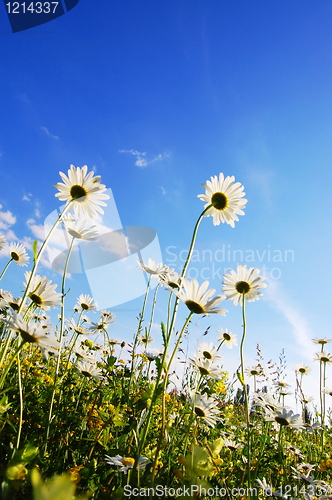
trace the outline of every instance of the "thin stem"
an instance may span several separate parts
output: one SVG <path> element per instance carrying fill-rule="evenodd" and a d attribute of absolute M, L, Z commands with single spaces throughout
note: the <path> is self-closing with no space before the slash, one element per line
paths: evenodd
<path fill-rule="evenodd" d="M 158 443 L 154 461 L 152 471 L 152 478 L 151 480 L 153 485 L 155 475 L 156 471 L 156 467 L 164 435 L 165 429 L 165 397 L 168 380 L 168 374 L 175 355 L 177 351 L 186 328 L 190 322 L 193 312 L 190 313 L 186 320 L 180 333 L 176 344 L 174 348 L 168 364 L 166 368 L 166 371 L 163 385 L 162 398 L 162 423 Z"/>
<path fill-rule="evenodd" d="M 19 402 L 20 402 L 19 417 L 19 421 L 18 432 L 17 436 L 16 449 L 20 448 L 19 447 L 21 435 L 23 419 L 23 399 L 22 382 L 21 373 L 20 360 L 20 356 L 18 351 L 17 356 L 17 360 L 18 380 Z"/>
<path fill-rule="evenodd" d="M 1 376 L 0 383 L 0 389 L 2 388 L 3 384 L 8 373 L 13 364 L 16 357 L 22 348 L 25 343 L 25 341 L 22 341 L 22 343 L 18 345 L 18 346 L 15 351 L 10 362 L 9 363 L 5 368 Z"/>
<path fill-rule="evenodd" d="M 136 333 L 134 339 L 134 340 L 131 357 L 132 358 L 131 363 L 131 369 L 130 378 L 128 386 L 128 399 L 130 396 L 131 386 L 133 378 L 134 370 L 135 352 L 138 341 L 138 336 L 141 331 L 144 318 L 144 315 L 147 301 L 150 285 L 151 280 L 151 276 L 150 274 L 148 281 L 143 304 L 142 309 L 139 316 L 139 321 Z"/>
<path fill-rule="evenodd" d="M 137 455 L 133 469 L 133 476 L 136 470 L 141 451 L 144 447 L 145 441 L 150 424 L 157 393 L 165 364 L 167 353 L 171 338 L 177 314 L 178 305 L 180 300 L 178 296 L 176 296 L 171 321 L 168 320 L 168 329 L 166 333 L 166 342 L 165 342 L 163 355 L 160 363 L 160 367 L 155 384 L 155 387 L 151 403 L 148 414 L 144 423 L 144 428 L 139 442 Z M 190 261 L 194 247 L 198 229 L 201 221 L 207 211 L 212 205 L 205 208 L 199 217 L 195 225 L 188 254 L 183 268 L 181 273 L 180 278 L 184 277 L 186 271 Z M 167 375 L 168 371 L 166 370 L 165 378 L 167 379 Z"/>
<path fill-rule="evenodd" d="M 11 258 L 6 265 L 3 270 L 0 276 L 0 280 L 2 279 L 10 264 L 13 260 L 13 258 Z"/>
<path fill-rule="evenodd" d="M 60 365 L 61 357 L 62 342 L 63 338 L 64 321 L 65 299 L 65 285 L 67 272 L 70 256 L 71 255 L 75 238 L 73 237 L 71 242 L 70 247 L 67 253 L 62 280 L 62 287 L 61 294 L 62 292 L 61 303 L 61 312 L 60 327 L 59 346 L 59 350 L 57 360 L 55 373 L 54 377 L 53 388 L 48 418 L 47 428 L 46 435 L 46 447 L 47 445 L 52 417 L 54 401 Z"/>
<path fill-rule="evenodd" d="M 42 244 L 38 253 L 36 257 L 28 280 L 27 285 L 22 298 L 21 303 L 18 310 L 18 314 L 20 313 L 24 305 L 29 289 L 32 280 L 40 260 L 43 252 L 47 244 L 59 223 L 60 223 L 62 217 L 68 210 L 71 204 L 75 200 L 71 200 L 65 207 L 62 213 L 58 217 Z"/>
<path fill-rule="evenodd" d="M 246 325 L 245 302 L 245 292 L 242 295 L 242 310 L 243 328 L 243 332 L 240 347 L 241 371 L 241 380 L 243 387 L 245 398 L 245 415 L 247 427 L 247 449 L 248 447 L 247 457 L 248 461 L 247 466 L 247 471 L 248 487 L 251 487 L 251 453 L 250 430 L 249 404 L 247 389 L 245 381 L 244 360 L 244 345 L 246 334 Z"/>

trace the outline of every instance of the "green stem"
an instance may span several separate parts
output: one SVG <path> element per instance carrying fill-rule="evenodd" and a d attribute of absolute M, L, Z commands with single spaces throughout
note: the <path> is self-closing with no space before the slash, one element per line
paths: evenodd
<path fill-rule="evenodd" d="M 138 337 L 140 332 L 142 328 L 142 324 L 144 320 L 144 316 L 148 295 L 150 286 L 151 276 L 150 274 L 148 281 L 143 304 L 142 309 L 139 316 L 139 321 L 136 333 L 134 339 L 134 340 L 131 357 L 132 358 L 131 363 L 131 370 L 129 382 L 128 387 L 128 394 L 127 396 L 129 399 L 130 395 L 131 388 L 134 372 L 135 352 L 138 341 Z"/>
<path fill-rule="evenodd" d="M 133 470 L 133 476 L 136 471 L 139 457 L 144 446 L 151 420 L 153 409 L 156 399 L 157 393 L 165 364 L 167 353 L 171 338 L 177 314 L 178 305 L 180 300 L 178 296 L 176 296 L 171 320 L 166 333 L 166 340 L 163 355 L 160 364 L 160 368 L 158 371 L 154 392 L 149 410 L 139 442 L 137 454 Z M 195 225 L 188 254 L 183 268 L 181 273 L 180 278 L 184 277 L 186 271 L 190 261 L 194 247 L 199 226 L 203 217 L 206 212 L 212 205 L 205 208 L 199 217 Z M 164 378 L 167 378 L 167 370 Z"/>
<path fill-rule="evenodd" d="M 240 347 L 241 370 L 241 374 L 242 382 L 245 398 L 245 415 L 247 427 L 247 449 L 248 447 L 247 458 L 248 461 L 247 466 L 247 471 L 248 487 L 250 492 L 251 482 L 251 453 L 250 426 L 249 407 L 249 403 L 247 389 L 245 381 L 245 376 L 244 365 L 245 367 L 244 358 L 244 345 L 246 334 L 246 325 L 245 302 L 245 293 L 243 293 L 242 298 L 242 310 L 243 328 L 243 332 Z"/>
<path fill-rule="evenodd" d="M 67 253 L 62 280 L 62 287 L 61 291 L 62 295 L 61 300 L 61 312 L 60 327 L 59 346 L 59 350 L 57 360 L 55 373 L 54 377 L 53 388 L 48 418 L 47 428 L 46 433 L 46 443 L 45 452 L 49 435 L 51 421 L 52 419 L 53 408 L 58 377 L 60 365 L 61 357 L 61 353 L 63 337 L 64 321 L 65 299 L 65 285 L 67 272 L 70 256 L 71 255 L 75 238 L 73 237 L 71 242 L 70 247 Z"/>
<path fill-rule="evenodd" d="M 11 258 L 6 265 L 3 270 L 0 276 L 0 280 L 2 279 L 10 264 L 13 260 L 13 258 Z"/>
<path fill-rule="evenodd" d="M 19 447 L 21 435 L 23 419 L 23 400 L 22 381 L 21 377 L 20 360 L 19 353 L 17 353 L 17 359 L 18 379 L 19 400 L 20 404 L 19 415 L 19 421 L 18 432 L 17 436 L 16 449 L 20 448 Z"/>
<path fill-rule="evenodd" d="M 151 482 L 153 486 L 156 470 L 156 465 L 158 460 L 163 438 L 165 431 L 165 396 L 167 387 L 168 379 L 168 374 L 175 355 L 177 351 L 186 328 L 191 319 L 193 312 L 190 313 L 184 324 L 172 353 L 171 357 L 167 366 L 163 385 L 162 398 L 162 421 L 157 448 L 153 465 L 152 472 L 152 477 Z M 144 438 L 145 440 L 146 434 Z"/>
<path fill-rule="evenodd" d="M 3 386 L 3 384 L 8 373 L 13 364 L 16 357 L 22 348 L 25 343 L 23 340 L 21 344 L 19 344 L 14 353 L 11 360 L 7 366 L 5 367 L 3 372 L 1 376 L 0 383 L 0 390 Z"/>

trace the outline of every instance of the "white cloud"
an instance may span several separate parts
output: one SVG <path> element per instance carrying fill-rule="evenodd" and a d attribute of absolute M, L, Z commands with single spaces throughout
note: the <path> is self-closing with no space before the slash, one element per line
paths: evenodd
<path fill-rule="evenodd" d="M 133 155 L 137 158 L 135 162 L 135 165 L 139 167 L 144 168 L 148 165 L 164 159 L 170 157 L 170 153 L 165 152 L 161 154 L 159 154 L 155 157 L 151 159 L 146 159 L 147 152 L 140 152 L 136 150 L 130 149 L 132 150 L 119 150 L 120 153 L 129 153 Z"/>
<path fill-rule="evenodd" d="M 59 137 L 50 133 L 48 129 L 45 127 L 41 126 L 40 128 L 50 137 L 52 137 L 54 139 L 59 139 Z"/>
<path fill-rule="evenodd" d="M 164 196 L 166 193 L 166 189 L 164 187 L 160 186 L 162 193 Z"/>
<path fill-rule="evenodd" d="M 294 337 L 299 346 L 301 346 L 301 354 L 311 360 L 312 344 L 312 334 L 302 311 L 299 311 L 291 302 L 291 300 L 282 289 L 280 283 L 274 280 L 268 280 L 268 286 L 264 292 L 265 297 L 269 301 L 273 308 L 281 312 L 291 326 Z"/>
<path fill-rule="evenodd" d="M 8 210 L 5 212 L 0 211 L 0 221 L 2 221 L 10 226 L 16 223 L 16 217 Z M 2 208 L 1 206 L 0 208 Z"/>
<path fill-rule="evenodd" d="M 24 194 L 22 198 L 23 201 L 31 201 L 32 193 L 26 193 L 28 194 Z"/>

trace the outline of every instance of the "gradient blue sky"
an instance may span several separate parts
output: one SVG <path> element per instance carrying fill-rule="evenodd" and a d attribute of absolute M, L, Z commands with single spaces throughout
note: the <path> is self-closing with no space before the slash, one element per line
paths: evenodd
<path fill-rule="evenodd" d="M 331 282 L 332 88 L 332 5 L 330 1 L 240 0 L 113 1 L 96 2 L 81 0 L 68 14 L 44 25 L 13 35 L 3 6 L 0 16 L 1 58 L 0 228 L 10 240 L 27 242 L 39 234 L 45 217 L 59 206 L 53 185 L 59 181 L 58 171 L 67 172 L 70 164 L 92 168 L 112 190 L 123 225 L 149 226 L 157 231 L 165 263 L 180 269 L 180 252 L 188 247 L 195 222 L 204 205 L 196 196 L 204 192 L 201 186 L 210 176 L 224 172 L 244 184 L 247 200 L 246 215 L 232 228 L 224 224 L 214 228 L 211 217 L 202 222 L 197 241 L 198 258 L 203 261 L 203 251 L 224 249 L 255 252 L 255 261 L 241 261 L 239 252 L 229 260 L 213 263 L 222 270 L 242 262 L 257 267 L 276 268 L 262 299 L 248 306 L 247 364 L 254 364 L 255 346 L 259 341 L 266 360 L 277 357 L 284 346 L 290 370 L 300 360 L 312 365 L 312 337 L 332 337 L 329 315 Z M 240 309 L 227 302 L 227 318 L 202 318 L 192 332 L 191 346 L 210 324 L 209 340 L 214 341 L 216 328 L 225 327 L 241 336 Z M 118 308 L 113 334 L 127 340 L 131 338 L 140 300 L 135 300 Z M 22 274 L 12 267 L 1 285 L 17 294 L 21 290 Z M 89 293 L 87 280 L 73 274 L 71 307 L 78 293 Z M 230 371 L 238 365 L 238 351 L 228 351 L 225 365 Z M 201 267 L 212 269 L 212 262 L 195 262 L 192 266 L 200 279 Z M 40 272 L 59 282 L 60 276 L 45 266 Z M 222 284 L 217 277 L 210 282 L 219 294 Z M 164 318 L 161 306 L 157 311 L 156 321 Z M 272 257 L 278 254 L 282 261 L 273 262 Z"/>

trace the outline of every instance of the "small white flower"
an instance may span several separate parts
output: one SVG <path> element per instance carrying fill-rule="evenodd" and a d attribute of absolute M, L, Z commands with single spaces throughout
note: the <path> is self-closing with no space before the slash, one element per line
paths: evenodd
<path fill-rule="evenodd" d="M 295 371 L 301 375 L 308 375 L 311 373 L 311 369 L 310 366 L 309 366 L 304 363 L 297 363 L 295 367 Z"/>
<path fill-rule="evenodd" d="M 97 304 L 92 297 L 89 296 L 84 294 L 82 294 L 78 297 L 76 307 L 80 308 L 85 311 L 89 310 L 93 310 L 96 309 L 97 305 Z"/>
<path fill-rule="evenodd" d="M 61 172 L 59 173 L 64 183 L 58 183 L 54 185 L 60 192 L 54 195 L 60 200 L 73 204 L 75 214 L 78 218 L 87 214 L 90 218 L 94 218 L 98 213 L 102 214 L 105 212 L 99 207 L 106 206 L 106 204 L 103 200 L 109 199 L 108 195 L 104 193 L 106 189 L 105 185 L 100 183 L 102 177 L 98 176 L 94 176 L 93 172 L 87 173 L 88 168 L 85 164 L 82 168 L 71 165 L 68 171 L 68 176 Z"/>
<path fill-rule="evenodd" d="M 121 468 L 118 470 L 121 472 L 127 473 L 130 468 L 131 470 L 134 466 L 135 461 L 133 458 L 129 457 L 125 457 L 125 458 L 119 455 L 114 456 L 116 457 L 111 457 L 107 455 L 105 457 L 106 464 L 107 463 Z M 150 462 L 148 458 L 141 456 L 138 461 L 137 468 L 139 470 L 143 470 Z"/>
<path fill-rule="evenodd" d="M 82 217 L 76 221 L 71 215 L 72 214 L 67 214 L 64 223 L 65 228 L 67 231 L 73 238 L 88 241 L 97 241 L 99 234 L 97 230 L 95 225 L 91 225 Z"/>
<path fill-rule="evenodd" d="M 0 250 L 4 248 L 7 244 L 7 241 L 5 237 L 1 232 L 0 235 Z"/>
<path fill-rule="evenodd" d="M 201 419 L 211 427 L 214 427 L 219 419 L 220 412 L 217 407 L 218 403 L 212 398 L 207 396 L 206 392 L 202 395 L 192 393 L 190 396 L 190 403 L 197 418 Z"/>
<path fill-rule="evenodd" d="M 222 357 L 217 351 L 216 347 L 214 347 L 212 342 L 208 343 L 209 342 L 201 342 L 196 349 L 196 357 L 204 360 L 206 359 L 212 362 L 220 360 Z"/>
<path fill-rule="evenodd" d="M 94 378 L 98 380 L 102 380 L 105 378 L 103 373 L 102 371 L 98 369 L 96 363 L 91 362 L 84 359 L 80 359 L 77 364 L 77 368 L 82 374 L 83 375 L 90 378 Z"/>
<path fill-rule="evenodd" d="M 284 407 L 281 411 L 277 410 L 274 412 L 269 412 L 265 419 L 268 421 L 273 421 L 277 423 L 281 426 L 286 426 L 294 428 L 299 429 L 303 428 L 304 424 L 302 419 L 298 413 L 294 415 L 292 410 L 287 411 Z"/>
<path fill-rule="evenodd" d="M 15 243 L 13 242 L 9 244 L 9 249 L 8 247 L 10 257 L 17 265 L 22 266 L 27 266 L 29 261 L 29 257 L 26 251 L 26 248 L 21 244 Z"/>
<path fill-rule="evenodd" d="M 226 298 L 224 295 L 219 295 L 211 299 L 210 297 L 215 293 L 215 289 L 211 289 L 207 291 L 209 285 L 209 281 L 205 281 L 199 286 L 197 279 L 191 280 L 191 281 L 183 277 L 182 285 L 180 291 L 172 290 L 186 305 L 191 312 L 197 314 L 203 314 L 208 315 L 214 313 L 224 315 L 227 311 L 226 309 L 214 306 Z"/>
<path fill-rule="evenodd" d="M 246 194 L 243 191 L 243 187 L 239 182 L 235 183 L 235 176 L 225 178 L 222 172 L 218 176 L 211 177 L 211 180 L 207 180 L 203 186 L 206 190 L 204 194 L 197 196 L 203 201 L 208 202 L 204 206 L 206 209 L 209 205 L 213 205 L 205 212 L 204 216 L 213 216 L 213 224 L 218 225 L 225 222 L 234 228 L 234 221 L 239 221 L 237 215 L 244 215 L 243 209 L 248 201 L 242 197 Z"/>
<path fill-rule="evenodd" d="M 8 326 L 12 330 L 20 334 L 21 337 L 24 342 L 36 344 L 41 348 L 49 352 L 57 353 L 59 349 L 59 343 L 55 337 L 51 335 L 46 335 L 44 331 L 40 327 L 38 324 L 32 322 L 28 323 L 23 320 L 21 316 L 14 313 L 12 319 L 4 319 L 4 321 Z"/>
<path fill-rule="evenodd" d="M 157 263 L 149 257 L 147 265 L 143 263 L 145 262 L 138 262 L 140 268 L 152 276 L 158 278 L 159 276 L 173 271 L 174 269 L 169 268 L 167 265 L 163 265 L 162 263 Z"/>
<path fill-rule="evenodd" d="M 220 333 L 220 337 L 218 339 L 219 343 L 220 342 L 228 348 L 230 349 L 234 346 L 237 346 L 237 336 L 231 332 L 230 332 L 226 329 L 219 328 L 216 333 Z"/>
<path fill-rule="evenodd" d="M 58 292 L 55 292 L 57 285 L 52 283 L 52 281 L 47 279 L 45 276 L 34 275 L 29 285 L 28 296 L 36 308 L 40 308 L 41 310 L 46 311 L 55 306 L 61 305 L 61 300 L 62 294 Z M 23 284 L 26 286 L 30 279 L 31 271 L 25 273 L 25 278 L 27 282 Z"/>
<path fill-rule="evenodd" d="M 264 277 L 258 276 L 260 271 L 259 269 L 249 268 L 248 270 L 246 265 L 237 265 L 237 271 L 232 270 L 228 273 L 224 275 L 225 281 L 223 281 L 223 290 L 226 295 L 228 300 L 232 300 L 235 306 L 241 303 L 243 297 L 249 302 L 251 302 L 259 299 L 262 294 L 259 289 L 267 286 L 266 283 L 263 283 Z"/>

